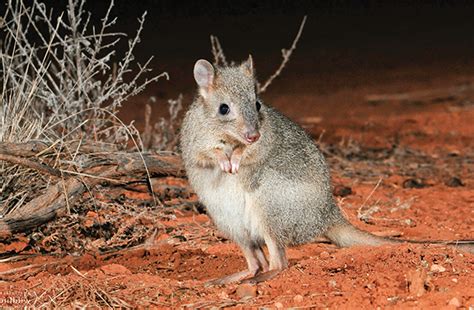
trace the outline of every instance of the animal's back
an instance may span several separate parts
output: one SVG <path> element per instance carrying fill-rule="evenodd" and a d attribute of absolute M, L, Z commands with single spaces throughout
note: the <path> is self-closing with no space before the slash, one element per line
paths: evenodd
<path fill-rule="evenodd" d="M 328 168 L 323 156 L 317 147 L 303 129 L 292 121 L 272 108 L 266 107 L 267 121 L 263 123 L 271 132 L 272 141 L 261 141 L 268 144 L 259 147 L 269 148 L 267 154 L 263 161 L 255 166 L 254 177 L 258 176 L 258 181 L 253 182 L 259 185 L 257 197 L 258 204 L 262 211 L 265 226 L 280 243 L 287 245 L 305 243 L 324 233 L 331 226 L 344 220 L 340 212 L 333 202 Z M 262 128 L 262 140 L 266 129 Z"/>

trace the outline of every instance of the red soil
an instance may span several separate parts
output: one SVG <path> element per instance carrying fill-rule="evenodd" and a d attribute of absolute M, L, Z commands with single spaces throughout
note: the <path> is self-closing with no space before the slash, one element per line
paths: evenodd
<path fill-rule="evenodd" d="M 334 145 L 344 151 L 354 149 L 356 159 L 328 150 L 334 184 L 350 187 L 353 193 L 337 201 L 353 224 L 362 229 L 383 235 L 422 240 L 449 240 L 474 238 L 474 92 L 470 91 L 444 98 L 369 103 L 364 98 L 372 94 L 446 88 L 474 80 L 473 70 L 446 70 L 444 65 L 402 66 L 396 70 L 374 70 L 367 73 L 333 72 L 324 82 L 320 73 L 297 75 L 306 63 L 301 59 L 269 89 L 263 98 L 306 127 L 318 139 L 324 131 L 321 140 L 324 146 Z M 228 306 L 259 307 L 375 308 L 380 307 L 407 308 L 474 307 L 474 256 L 449 247 L 405 244 L 389 246 L 340 249 L 324 243 L 313 243 L 288 249 L 290 267 L 274 279 L 250 287 L 234 284 L 221 287 L 205 287 L 204 282 L 245 268 L 244 258 L 233 243 L 220 237 L 206 215 L 175 210 L 176 219 L 161 220 L 162 227 L 174 229 L 173 234 L 162 228 L 145 246 L 112 254 L 100 255 L 96 253 L 58 258 L 46 255 L 17 262 L 0 263 L 1 272 L 33 264 L 43 264 L 42 271 L 13 281 L 0 283 L 0 291 L 5 296 L 25 296 L 31 301 L 53 287 L 71 288 L 70 284 L 81 283 L 77 290 L 91 284 L 134 306 L 147 306 L 161 308 L 184 306 L 197 307 Z M 133 106 L 124 113 L 125 118 L 141 118 L 140 110 Z M 358 209 L 371 212 L 366 223 L 358 219 Z M 411 178 L 426 187 L 416 188 L 405 182 Z M 458 178 L 464 186 L 451 187 L 453 177 Z M 20 242 L 10 245 L 20 253 L 24 244 Z M 382 156 L 391 149 L 396 144 L 395 155 Z M 142 106 L 148 94 L 135 102 Z M 185 98 L 188 103 L 192 95 L 187 91 Z"/>

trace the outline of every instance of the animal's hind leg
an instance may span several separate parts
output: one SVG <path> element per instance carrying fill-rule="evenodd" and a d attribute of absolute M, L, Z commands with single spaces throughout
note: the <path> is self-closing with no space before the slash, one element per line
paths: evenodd
<path fill-rule="evenodd" d="M 266 260 L 263 252 L 260 247 L 256 247 L 252 245 L 241 246 L 242 252 L 243 252 L 247 262 L 248 268 L 247 270 L 241 271 L 218 279 L 212 280 L 206 283 L 206 285 L 221 285 L 240 281 L 245 278 L 255 276 L 258 272 L 262 271 L 265 266 L 268 268 L 268 265 L 262 266 L 262 255 L 266 265 Z"/>
<path fill-rule="evenodd" d="M 269 268 L 268 262 L 264 253 L 261 247 L 259 246 L 257 246 L 257 247 L 255 250 L 256 255 L 259 262 L 260 268 L 262 272 L 266 272 L 270 269 Z"/>
<path fill-rule="evenodd" d="M 277 241 L 269 236 L 265 237 L 265 239 L 269 253 L 269 259 L 270 263 L 269 267 L 269 271 L 261 273 L 249 278 L 244 280 L 243 282 L 262 282 L 270 279 L 274 277 L 282 271 L 288 267 L 288 263 L 286 255 L 285 247 L 277 242 Z"/>

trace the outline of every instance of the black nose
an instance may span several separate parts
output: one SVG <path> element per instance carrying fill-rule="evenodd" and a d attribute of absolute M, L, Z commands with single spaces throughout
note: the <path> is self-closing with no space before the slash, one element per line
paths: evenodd
<path fill-rule="evenodd" d="M 246 133 L 245 136 L 246 141 L 250 143 L 253 143 L 257 141 L 260 137 L 260 133 L 256 131 L 254 132 Z"/>

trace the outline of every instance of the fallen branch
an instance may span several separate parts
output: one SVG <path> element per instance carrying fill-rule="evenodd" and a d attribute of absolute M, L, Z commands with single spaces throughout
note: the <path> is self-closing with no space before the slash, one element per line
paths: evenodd
<path fill-rule="evenodd" d="M 59 177 L 61 176 L 61 171 L 55 169 L 43 164 L 36 161 L 21 157 L 13 155 L 1 154 L 0 152 L 0 161 L 6 161 L 11 163 L 20 165 L 24 167 L 30 168 L 38 171 L 44 173 Z"/>
<path fill-rule="evenodd" d="M 108 153 L 96 155 L 81 165 L 81 171 L 72 173 L 61 170 L 66 179 L 59 179 L 57 183 L 50 185 L 43 194 L 35 198 L 13 212 L 0 219 L 0 241 L 9 238 L 11 234 L 32 229 L 64 214 L 68 205 L 73 203 L 84 194 L 86 190 L 99 184 L 117 183 L 126 183 L 119 178 L 126 177 L 128 182 L 132 177 L 138 180 L 146 177 L 146 167 L 151 175 L 169 175 L 181 177 L 185 175 L 181 160 L 177 155 L 163 154 L 146 154 L 122 152 Z M 31 148 L 22 145 L 12 147 L 16 156 L 0 154 L 0 159 L 15 164 L 20 165 L 43 172 L 52 172 L 48 169 L 53 169 L 43 164 L 34 166 L 29 158 L 39 149 L 32 153 Z M 0 152 L 5 150 L 5 145 L 0 145 Z"/>
<path fill-rule="evenodd" d="M 56 152 L 61 151 L 61 149 L 57 148 L 55 144 L 48 144 L 42 141 L 29 141 L 31 142 L 20 143 L 0 142 L 0 154 L 24 157 L 30 157 L 42 155 L 52 154 Z M 107 153 L 114 152 L 118 151 L 115 145 L 111 144 L 103 143 L 86 143 L 82 144 L 78 141 L 79 142 L 73 142 L 69 144 L 70 148 L 79 150 L 83 153 L 89 154 L 92 153 Z"/>

